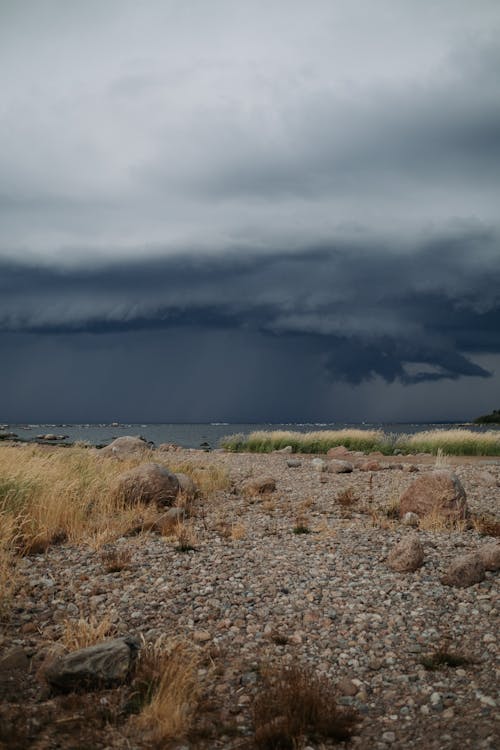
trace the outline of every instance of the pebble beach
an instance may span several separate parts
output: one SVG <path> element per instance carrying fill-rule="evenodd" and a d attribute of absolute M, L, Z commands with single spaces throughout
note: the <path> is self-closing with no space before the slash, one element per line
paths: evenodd
<path fill-rule="evenodd" d="M 252 703 L 259 689 L 261 670 L 284 664 L 303 664 L 329 678 L 337 691 L 337 704 L 357 710 L 358 720 L 350 742 L 334 745 L 365 749 L 406 748 L 441 750 L 498 747 L 500 716 L 498 642 L 498 572 L 487 571 L 483 581 L 464 587 L 442 585 L 441 576 L 453 559 L 496 540 L 472 523 L 461 529 L 406 528 L 389 509 L 418 474 L 434 470 L 435 457 L 370 457 L 379 467 L 339 474 L 319 470 L 311 456 L 244 454 L 178 449 L 174 459 L 204 467 L 215 465 L 228 471 L 229 487 L 195 503 L 188 521 L 192 548 L 181 553 L 170 536 L 147 533 L 115 539 L 114 551 L 126 550 L 130 562 L 121 570 L 108 573 L 102 563 L 102 550 L 64 543 L 21 560 L 23 584 L 17 592 L 11 617 L 0 629 L 0 715 L 4 723 L 24 727 L 19 747 L 48 748 L 88 747 L 63 722 L 69 713 L 63 698 L 50 696 L 39 676 L 40 667 L 68 620 L 109 618 L 113 634 L 132 635 L 146 643 L 173 636 L 190 640 L 202 657 L 199 675 L 205 702 L 200 708 L 199 722 L 203 727 L 196 740 L 182 739 L 172 748 L 239 748 L 252 734 Z M 500 460 L 453 458 L 448 467 L 461 479 L 473 517 L 498 516 L 500 493 Z M 409 532 L 417 533 L 425 554 L 423 565 L 410 573 L 397 573 L 386 564 L 391 549 Z M 104 722 L 92 741 L 95 748 L 138 748 L 150 746 L 129 735 L 125 725 Z M 441 649 L 460 654 L 465 662 L 458 667 L 425 668 L 424 661 Z M 249 482 L 268 477 L 275 480 L 275 490 L 261 495 L 244 491 Z M 113 704 L 112 691 L 105 691 L 92 699 Z M 0 748 L 15 748 L 5 729 Z M 309 750 L 334 746 L 328 742 L 308 742 Z M 343 506 L 337 498 L 347 491 L 351 501 Z M 71 707 L 73 722 L 86 719 Z"/>

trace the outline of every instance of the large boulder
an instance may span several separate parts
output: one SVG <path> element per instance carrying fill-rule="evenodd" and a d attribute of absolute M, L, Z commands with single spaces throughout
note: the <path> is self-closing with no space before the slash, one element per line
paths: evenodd
<path fill-rule="evenodd" d="M 453 560 L 445 573 L 440 580 L 444 585 L 465 588 L 485 580 L 485 566 L 479 554 L 475 553 L 468 553 L 470 554 L 460 555 Z"/>
<path fill-rule="evenodd" d="M 417 534 L 409 534 L 393 547 L 388 557 L 388 564 L 391 569 L 398 572 L 412 572 L 422 566 L 424 559 L 424 550 Z"/>
<path fill-rule="evenodd" d="M 176 475 L 172 473 L 166 468 L 156 463 L 145 463 L 118 476 L 117 494 L 128 506 L 141 502 L 149 504 L 155 504 L 160 507 L 171 506 L 178 496 L 180 489 L 180 483 Z"/>
<path fill-rule="evenodd" d="M 70 653 L 55 659 L 45 670 L 45 678 L 52 687 L 65 692 L 74 690 L 100 688 L 114 685 L 124 682 L 131 672 L 140 645 L 136 638 L 127 636 L 108 641 Z"/>
<path fill-rule="evenodd" d="M 468 510 L 465 491 L 458 477 L 452 471 L 442 469 L 424 473 L 415 479 L 401 496 L 399 508 L 400 517 L 404 517 L 407 512 L 415 513 L 420 517 L 434 514 L 450 521 L 457 521 L 465 519 L 468 514 Z"/>
<path fill-rule="evenodd" d="M 151 444 L 147 442 L 144 438 L 137 436 L 122 436 L 112 441 L 111 443 L 100 450 L 100 455 L 111 456 L 118 458 L 124 459 L 143 454 L 145 454 L 151 451 Z"/>

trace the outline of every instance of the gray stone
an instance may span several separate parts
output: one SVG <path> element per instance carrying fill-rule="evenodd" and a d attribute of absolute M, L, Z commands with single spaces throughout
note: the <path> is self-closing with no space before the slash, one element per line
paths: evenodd
<path fill-rule="evenodd" d="M 45 670 L 45 676 L 47 681 L 52 687 L 65 692 L 82 688 L 89 689 L 123 683 L 129 675 L 139 649 L 140 645 L 137 639 L 128 636 L 111 640 L 86 648 L 76 651 L 55 659 Z"/>
<path fill-rule="evenodd" d="M 301 466 L 302 464 L 302 462 L 300 460 L 296 459 L 288 459 L 286 463 L 289 468 L 297 468 Z"/>
<path fill-rule="evenodd" d="M 106 446 L 99 451 L 99 455 L 110 456 L 121 459 L 128 458 L 135 455 L 146 454 L 151 451 L 151 445 L 141 437 L 137 436 L 123 436 L 114 440 L 107 446 Z"/>
<path fill-rule="evenodd" d="M 351 473 L 353 470 L 353 465 L 348 461 L 337 459 L 331 459 L 328 463 L 327 470 L 332 473 Z"/>

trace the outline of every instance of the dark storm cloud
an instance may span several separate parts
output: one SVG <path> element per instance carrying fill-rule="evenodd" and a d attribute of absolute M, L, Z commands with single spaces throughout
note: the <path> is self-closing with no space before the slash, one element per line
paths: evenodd
<path fill-rule="evenodd" d="M 500 241 L 495 232 L 470 229 L 458 236 L 432 239 L 404 254 L 379 247 L 349 246 L 309 248 L 293 253 L 200 256 L 195 254 L 110 265 L 99 270 L 34 268 L 4 262 L 0 274 L 0 324 L 3 332 L 51 334 L 109 333 L 188 328 L 210 332 L 226 329 L 257 334 L 285 341 L 298 352 L 319 358 L 332 379 L 358 383 L 378 375 L 389 383 L 396 380 L 408 384 L 469 376 L 487 377 L 489 372 L 473 360 L 476 353 L 500 353 Z"/>

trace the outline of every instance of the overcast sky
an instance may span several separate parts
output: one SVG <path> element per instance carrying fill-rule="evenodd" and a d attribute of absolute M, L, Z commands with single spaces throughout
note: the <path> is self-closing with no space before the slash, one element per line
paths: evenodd
<path fill-rule="evenodd" d="M 0 421 L 101 421 L 462 420 L 500 407 L 500 5 L 497 0 L 311 0 L 307 3 L 290 0 L 85 0 L 0 0 Z"/>

